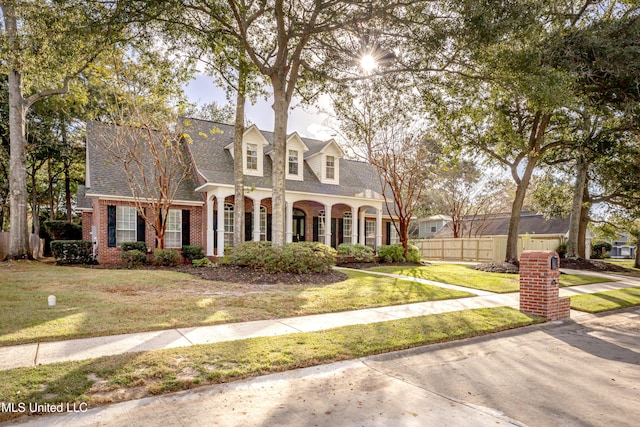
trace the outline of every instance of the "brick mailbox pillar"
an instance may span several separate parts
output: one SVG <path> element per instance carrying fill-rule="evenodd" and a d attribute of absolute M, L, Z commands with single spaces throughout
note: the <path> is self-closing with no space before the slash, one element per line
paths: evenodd
<path fill-rule="evenodd" d="M 520 311 L 543 317 L 549 320 L 569 319 L 570 315 L 570 298 L 559 298 L 559 257 L 555 251 L 523 251 L 520 260 Z"/>

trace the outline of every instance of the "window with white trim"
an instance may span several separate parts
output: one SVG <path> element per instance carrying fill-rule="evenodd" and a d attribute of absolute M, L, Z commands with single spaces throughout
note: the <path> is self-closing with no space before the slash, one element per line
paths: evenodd
<path fill-rule="evenodd" d="M 288 150 L 288 173 L 291 175 L 299 175 L 299 152 L 296 150 L 289 149 L 291 150 Z"/>
<path fill-rule="evenodd" d="M 266 207 L 262 206 L 260 208 L 260 240 L 266 240 L 267 232 L 267 214 Z"/>
<path fill-rule="evenodd" d="M 258 148 L 257 144 L 248 143 L 246 146 L 246 170 L 258 171 Z"/>
<path fill-rule="evenodd" d="M 324 209 L 319 211 L 318 220 L 318 234 L 319 240 L 320 240 L 324 241 L 325 229 L 325 213 Z"/>
<path fill-rule="evenodd" d="M 116 207 L 116 246 L 120 247 L 123 242 L 135 242 L 137 239 L 137 211 L 135 207 L 131 206 L 119 206 Z"/>
<path fill-rule="evenodd" d="M 327 155 L 326 158 L 326 171 L 325 175 L 326 179 L 335 179 L 335 158 L 336 157 Z"/>
<path fill-rule="evenodd" d="M 224 245 L 233 245 L 234 221 L 234 208 L 233 204 L 226 204 L 225 202 L 224 209 Z"/>
<path fill-rule="evenodd" d="M 168 213 L 166 224 L 165 233 L 165 248 L 182 248 L 182 210 L 178 209 L 170 209 Z"/>
<path fill-rule="evenodd" d="M 393 223 L 390 226 L 390 244 L 395 244 L 399 243 L 399 235 L 397 230 Z"/>
<path fill-rule="evenodd" d="M 352 212 L 344 212 L 343 217 L 343 242 L 346 243 L 352 243 L 351 239 L 352 237 L 352 228 L 353 224 L 352 217 Z"/>
<path fill-rule="evenodd" d="M 366 220 L 365 223 L 365 244 L 373 248 L 375 247 L 376 229 L 376 221 L 374 220 Z"/>

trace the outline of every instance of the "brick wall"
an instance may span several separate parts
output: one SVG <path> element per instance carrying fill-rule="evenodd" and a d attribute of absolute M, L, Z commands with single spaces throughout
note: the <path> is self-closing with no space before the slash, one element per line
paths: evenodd
<path fill-rule="evenodd" d="M 92 212 L 83 211 L 81 215 L 82 221 L 82 240 L 88 241 L 92 241 L 91 234 L 91 227 L 93 224 L 93 216 Z"/>
<path fill-rule="evenodd" d="M 524 251 L 520 259 L 520 311 L 543 317 L 549 320 L 556 320 L 570 318 L 569 298 L 559 298 L 559 269 L 551 269 L 551 259 L 559 255 L 554 251 Z"/>
<path fill-rule="evenodd" d="M 102 264 L 115 263 L 120 262 L 121 256 L 121 249 L 118 247 L 108 247 L 108 226 L 107 205 L 118 206 L 122 205 L 131 206 L 135 206 L 133 202 L 99 200 L 94 202 L 94 210 L 98 210 L 97 215 L 92 215 L 91 219 L 98 228 L 98 262 Z M 190 244 L 205 247 L 205 221 L 204 208 L 200 206 L 188 206 L 176 205 L 171 208 L 186 210 L 190 210 Z M 147 248 L 152 249 L 156 247 L 155 231 L 151 222 L 146 222 L 145 227 L 145 241 Z M 83 240 L 84 236 L 85 221 L 83 212 Z M 92 226 L 88 223 L 89 232 Z"/>

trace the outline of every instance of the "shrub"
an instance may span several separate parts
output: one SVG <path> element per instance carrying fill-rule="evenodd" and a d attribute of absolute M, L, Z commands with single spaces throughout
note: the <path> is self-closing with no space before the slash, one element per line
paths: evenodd
<path fill-rule="evenodd" d="M 611 251 L 612 247 L 613 246 L 609 243 L 600 241 L 602 242 L 596 242 L 592 243 L 592 249 L 591 258 L 594 259 L 600 259 L 604 258 L 607 252 Z"/>
<path fill-rule="evenodd" d="M 137 250 L 145 254 L 147 253 L 147 249 L 146 244 L 145 242 L 123 242 L 120 247 L 123 252 L 134 250 Z"/>
<path fill-rule="evenodd" d="M 561 243 L 556 249 L 556 251 L 561 259 L 566 257 L 567 249 L 567 243 Z"/>
<path fill-rule="evenodd" d="M 157 266 L 176 266 L 180 263 L 181 259 L 180 254 L 176 250 L 168 249 L 154 249 L 154 255 L 153 264 Z"/>
<path fill-rule="evenodd" d="M 59 240 L 51 242 L 51 248 L 53 256 L 55 257 L 58 264 L 94 264 L 95 262 L 92 251 L 92 243 L 88 241 L 76 240 Z"/>
<path fill-rule="evenodd" d="M 357 244 L 343 243 L 338 246 L 337 251 L 338 256 L 353 257 L 354 261 L 359 262 L 374 262 L 375 258 L 373 249 L 368 246 L 361 244 Z"/>
<path fill-rule="evenodd" d="M 139 266 L 145 263 L 147 259 L 146 252 L 143 252 L 137 249 L 132 249 L 130 250 L 124 250 L 121 254 L 121 258 L 125 263 L 128 267 L 132 267 Z"/>
<path fill-rule="evenodd" d="M 335 262 L 336 252 L 333 248 L 317 242 L 301 242 L 291 243 L 278 247 L 273 247 L 270 242 L 245 242 L 233 248 L 230 258 L 231 264 L 265 271 L 269 273 L 295 273 L 299 274 L 327 272 Z"/>
<path fill-rule="evenodd" d="M 403 252 L 404 250 L 401 244 L 395 244 L 391 245 L 382 245 L 378 247 L 377 252 L 381 262 L 389 263 L 396 262 L 400 262 L 404 261 Z"/>
<path fill-rule="evenodd" d="M 419 263 L 421 259 L 421 254 L 420 250 L 417 246 L 409 244 L 407 254 L 406 261 L 410 262 Z"/>
<path fill-rule="evenodd" d="M 403 257 L 404 249 L 401 243 L 390 245 L 381 245 L 378 249 L 378 254 L 380 261 L 388 263 L 397 262 L 402 262 L 404 261 L 417 263 L 420 262 L 421 256 L 419 248 L 413 245 L 408 245 L 407 258 Z"/>
<path fill-rule="evenodd" d="M 186 245 L 182 247 L 182 256 L 186 259 L 193 262 L 195 260 L 199 259 L 203 259 L 205 256 L 204 250 L 202 246 L 194 246 Z"/>
<path fill-rule="evenodd" d="M 191 261 L 193 266 L 196 267 L 214 267 L 215 265 L 208 258 L 204 257 L 199 259 L 194 259 Z"/>

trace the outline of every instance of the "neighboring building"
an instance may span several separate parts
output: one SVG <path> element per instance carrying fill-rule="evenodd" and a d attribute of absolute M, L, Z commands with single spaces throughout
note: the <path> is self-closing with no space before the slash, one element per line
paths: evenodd
<path fill-rule="evenodd" d="M 617 240 L 612 243 L 612 248 L 609 254 L 610 258 L 635 258 L 635 254 L 637 249 L 636 245 L 631 242 L 629 234 L 622 233 Z"/>
<path fill-rule="evenodd" d="M 287 137 L 286 190 L 286 241 L 318 241 L 334 247 L 343 242 L 363 243 L 373 247 L 397 242 L 397 235 L 385 208 L 379 177 L 372 165 L 345 159 L 343 150 L 334 140 L 322 141 L 300 137 L 296 132 Z M 185 131 L 192 140 L 187 147 L 193 173 L 180 187 L 171 211 L 165 247 L 178 248 L 187 244 L 203 246 L 208 256 L 223 256 L 226 247 L 232 244 L 234 227 L 233 126 L 188 118 Z M 125 241 L 146 241 L 148 248 L 155 247 L 155 232 L 136 213 L 133 197 L 125 174 L 99 143 L 115 136 L 114 126 L 92 122 L 87 125 L 86 188 L 79 188 L 78 207 L 83 217 L 83 238 L 93 241 L 99 263 L 114 262 L 120 259 L 120 244 Z M 272 151 L 273 134 L 251 126 L 244 131 L 243 152 L 245 194 L 245 240 L 271 240 Z"/>
<path fill-rule="evenodd" d="M 433 238 L 440 229 L 451 220 L 451 216 L 441 215 L 434 215 L 432 216 L 415 220 L 414 232 L 412 233 L 414 238 L 422 239 L 426 239 Z"/>
<path fill-rule="evenodd" d="M 542 214 L 522 210 L 521 214 L 519 231 L 520 235 L 553 236 L 561 236 L 565 239 L 568 235 L 569 225 L 569 219 L 554 219 L 546 220 Z M 490 215 L 480 215 L 474 218 L 471 217 L 462 219 L 462 236 L 468 237 L 468 231 L 471 227 L 471 237 L 504 236 L 508 234 L 510 219 L 510 213 L 501 213 Z M 450 226 L 444 226 L 436 233 L 435 238 L 450 238 L 454 236 Z"/>

